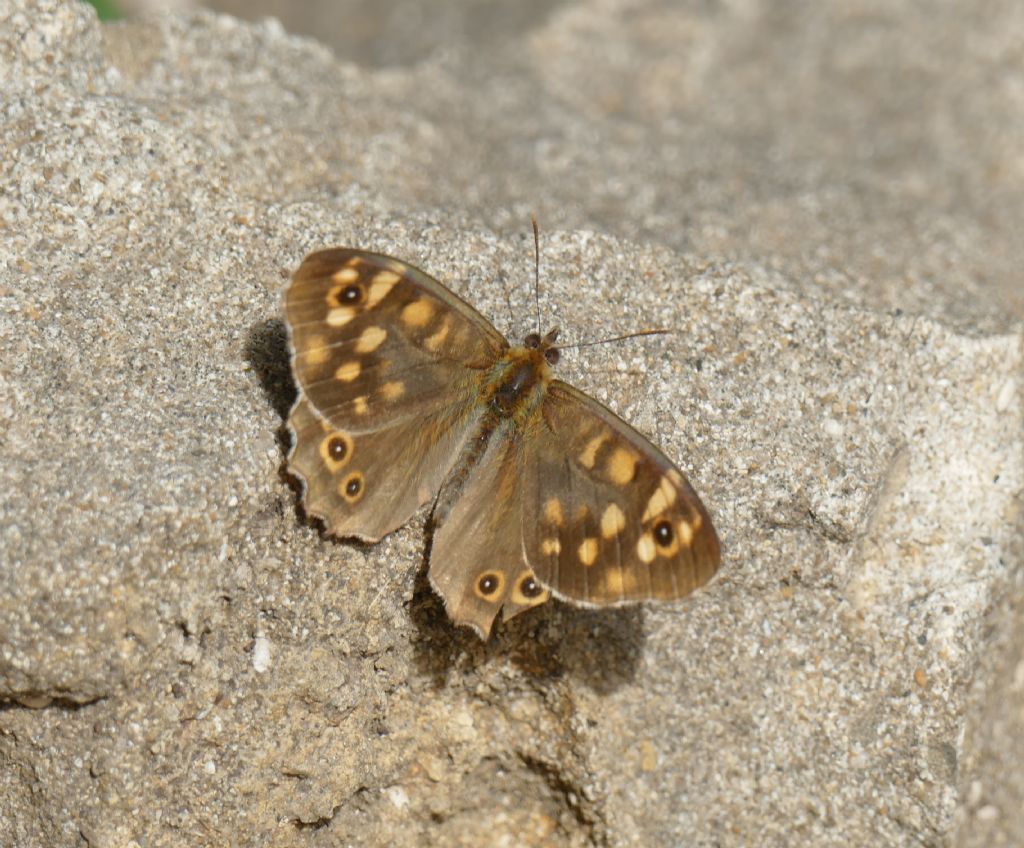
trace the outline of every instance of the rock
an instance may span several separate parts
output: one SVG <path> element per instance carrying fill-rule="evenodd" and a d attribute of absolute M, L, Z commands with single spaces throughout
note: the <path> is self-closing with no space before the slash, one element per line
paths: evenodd
<path fill-rule="evenodd" d="M 871 19 L 844 2 L 821 10 L 766 2 L 715 11 L 593 0 L 565 4 L 477 50 L 471 42 L 408 64 L 357 65 L 270 22 L 253 25 L 204 12 L 101 25 L 87 5 L 53 0 L 8 0 L 0 10 L 0 417 L 0 676 L 1 831 L 21 845 L 303 844 L 323 838 L 347 844 L 972 844 L 1024 834 L 1012 756 L 1021 688 L 1017 680 L 1022 466 L 1019 202 L 1010 92 L 986 83 L 1017 11 L 1008 3 L 977 23 L 977 54 L 957 53 L 967 12 L 886 11 Z M 672 335 L 566 353 L 559 374 L 622 413 L 684 467 L 712 510 L 724 544 L 724 567 L 711 586 L 678 605 L 599 611 L 550 604 L 514 620 L 486 644 L 451 626 L 424 579 L 423 513 L 376 546 L 330 541 L 304 520 L 284 474 L 283 418 L 293 397 L 280 314 L 281 287 L 306 252 L 337 243 L 382 251 L 418 264 L 472 302 L 512 338 L 534 329 L 530 210 L 542 220 L 540 318 L 576 341 L 664 325 Z"/>

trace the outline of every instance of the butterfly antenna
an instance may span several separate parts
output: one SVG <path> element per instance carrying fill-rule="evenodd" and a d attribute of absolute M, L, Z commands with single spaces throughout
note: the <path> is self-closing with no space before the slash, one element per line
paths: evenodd
<path fill-rule="evenodd" d="M 587 342 L 568 345 L 559 345 L 558 350 L 576 349 L 611 343 L 628 339 L 647 336 L 668 334 L 672 332 L 667 329 L 647 329 L 611 338 Z"/>
<path fill-rule="evenodd" d="M 539 295 L 539 229 L 537 220 L 535 215 L 531 213 L 531 218 L 535 247 L 535 324 L 536 332 L 541 333 L 540 320 Z"/>

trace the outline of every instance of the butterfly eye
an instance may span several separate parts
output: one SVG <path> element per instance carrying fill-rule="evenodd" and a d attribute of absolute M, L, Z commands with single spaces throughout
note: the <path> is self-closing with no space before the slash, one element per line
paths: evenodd
<path fill-rule="evenodd" d="M 525 597 L 531 599 L 535 598 L 543 592 L 541 585 L 531 576 L 526 576 L 520 584 L 520 593 Z"/>
<path fill-rule="evenodd" d="M 339 302 L 346 305 L 352 305 L 361 302 L 364 296 L 364 290 L 362 286 L 358 284 L 351 284 L 344 287 L 338 295 Z"/>
<path fill-rule="evenodd" d="M 545 360 L 551 365 L 557 364 L 560 358 L 560 351 L 556 348 L 548 348 L 544 354 Z"/>
<path fill-rule="evenodd" d="M 673 538 L 673 530 L 670 522 L 663 520 L 654 527 L 654 538 L 658 545 L 662 547 L 667 547 L 671 545 Z"/>
<path fill-rule="evenodd" d="M 540 343 L 540 337 L 538 333 L 531 333 L 525 337 L 524 342 L 525 346 L 532 349 L 536 349 Z"/>

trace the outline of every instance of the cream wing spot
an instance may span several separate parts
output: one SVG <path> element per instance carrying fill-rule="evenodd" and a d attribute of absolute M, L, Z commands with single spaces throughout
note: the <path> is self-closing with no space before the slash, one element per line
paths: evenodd
<path fill-rule="evenodd" d="M 625 526 L 625 516 L 620 507 L 616 504 L 612 503 L 607 507 L 602 515 L 600 525 L 603 538 L 608 539 L 613 538 L 621 532 Z"/>
<path fill-rule="evenodd" d="M 667 475 L 662 477 L 658 487 L 648 501 L 642 520 L 647 521 L 663 513 L 677 500 L 677 490 Z"/>
<path fill-rule="evenodd" d="M 561 545 L 558 538 L 549 538 L 543 540 L 541 544 L 541 552 L 546 556 L 550 557 L 559 555 L 561 551 Z"/>
<path fill-rule="evenodd" d="M 592 538 L 585 538 L 578 548 L 578 556 L 583 565 L 588 566 L 593 565 L 596 561 L 599 550 L 598 539 Z"/>
<path fill-rule="evenodd" d="M 339 285 L 345 285 L 356 281 L 359 277 L 359 271 L 355 268 L 347 265 L 334 273 L 331 278 L 333 282 Z"/>
<path fill-rule="evenodd" d="M 689 522 L 682 518 L 677 525 L 677 530 L 679 539 L 682 544 L 687 547 L 691 545 L 694 535 L 694 528 Z"/>
<path fill-rule="evenodd" d="M 405 391 L 405 384 L 401 381 L 390 381 L 383 384 L 381 388 L 381 393 L 386 400 L 393 401 L 401 397 Z"/>
<path fill-rule="evenodd" d="M 466 326 L 459 326 L 457 325 L 451 335 L 449 346 L 455 349 L 460 349 L 471 342 L 470 333 Z"/>
<path fill-rule="evenodd" d="M 370 285 L 367 301 L 367 306 L 371 308 L 377 305 L 380 301 L 384 299 L 398 281 L 401 277 L 393 271 L 382 271 L 375 275 Z"/>
<path fill-rule="evenodd" d="M 366 395 L 357 397 L 353 401 L 353 406 L 357 415 L 365 415 L 368 410 L 367 396 Z"/>
<path fill-rule="evenodd" d="M 603 573 L 601 583 L 604 594 L 608 596 L 617 596 L 622 597 L 635 591 L 637 584 L 637 579 L 634 575 L 618 567 L 610 567 Z"/>
<path fill-rule="evenodd" d="M 362 354 L 373 352 L 384 342 L 387 336 L 387 332 L 383 327 L 375 326 L 365 328 L 356 343 L 355 348 L 356 352 Z"/>
<path fill-rule="evenodd" d="M 358 378 L 361 371 L 361 366 L 358 361 L 352 360 L 341 365 L 335 372 L 335 378 L 343 382 L 351 382 Z"/>
<path fill-rule="evenodd" d="M 547 523 L 561 528 L 564 524 L 564 516 L 560 500 L 556 498 L 550 498 L 545 502 L 544 509 L 544 516 Z"/>
<path fill-rule="evenodd" d="M 424 299 L 420 299 L 407 304 L 403 309 L 401 315 L 401 321 L 411 327 L 420 328 L 426 325 L 429 321 L 434 312 L 434 305 L 429 301 Z"/>
<path fill-rule="evenodd" d="M 596 461 L 597 452 L 609 436 L 603 433 L 590 439 L 578 457 L 580 464 L 588 469 L 592 469 Z"/>
<path fill-rule="evenodd" d="M 319 335 L 312 335 L 303 345 L 303 351 L 299 354 L 307 364 L 314 366 L 322 365 L 328 359 L 329 353 L 329 347 L 325 338 Z"/>
<path fill-rule="evenodd" d="M 392 286 L 401 278 L 393 267 L 391 269 L 379 271 L 373 278 L 371 284 Z"/>
<path fill-rule="evenodd" d="M 608 474 L 612 481 L 618 485 L 625 485 L 634 480 L 637 458 L 631 451 L 621 447 L 615 449 L 608 460 L 607 469 Z"/>
<path fill-rule="evenodd" d="M 336 307 L 329 310 L 326 317 L 326 323 L 330 326 L 336 328 L 344 326 L 350 322 L 357 315 L 357 310 L 351 307 L 344 306 L 342 307 Z"/>
<path fill-rule="evenodd" d="M 638 541 L 636 547 L 637 556 L 644 564 L 650 564 L 655 558 L 657 554 L 657 550 L 652 536 L 649 532 L 642 535 Z"/>
<path fill-rule="evenodd" d="M 427 338 L 424 343 L 426 348 L 432 352 L 436 352 L 445 341 L 450 331 L 450 319 L 446 316 L 440 328 Z"/>

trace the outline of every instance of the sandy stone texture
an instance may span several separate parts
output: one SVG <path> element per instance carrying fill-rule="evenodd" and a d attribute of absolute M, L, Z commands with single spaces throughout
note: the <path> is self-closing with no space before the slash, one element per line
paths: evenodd
<path fill-rule="evenodd" d="M 487 17 L 486 4 L 444 4 L 465 26 L 432 43 L 360 3 L 341 4 L 318 44 L 275 23 L 180 11 L 100 26 L 89 6 L 68 0 L 0 0 L 0 737 L 0 844 L 22 846 L 332 845 L 549 846 L 1016 845 L 1024 841 L 1021 496 L 1024 486 L 1021 118 L 1023 14 L 1011 1 L 991 3 L 983 19 L 965 7 L 865 2 L 685 4 L 616 0 L 531 4 L 536 14 Z M 487 644 L 450 624 L 425 579 L 424 511 L 376 546 L 329 540 L 304 518 L 284 469 L 284 418 L 294 395 L 279 308 L 283 284 L 306 252 L 339 243 L 389 253 L 419 265 L 473 303 L 512 339 L 534 329 L 530 211 L 542 220 L 540 312 L 574 341 L 658 325 L 669 336 L 567 352 L 558 373 L 623 414 L 680 464 L 712 510 L 726 556 L 714 584 L 680 604 L 603 611 L 548 604 L 501 628 Z"/>

